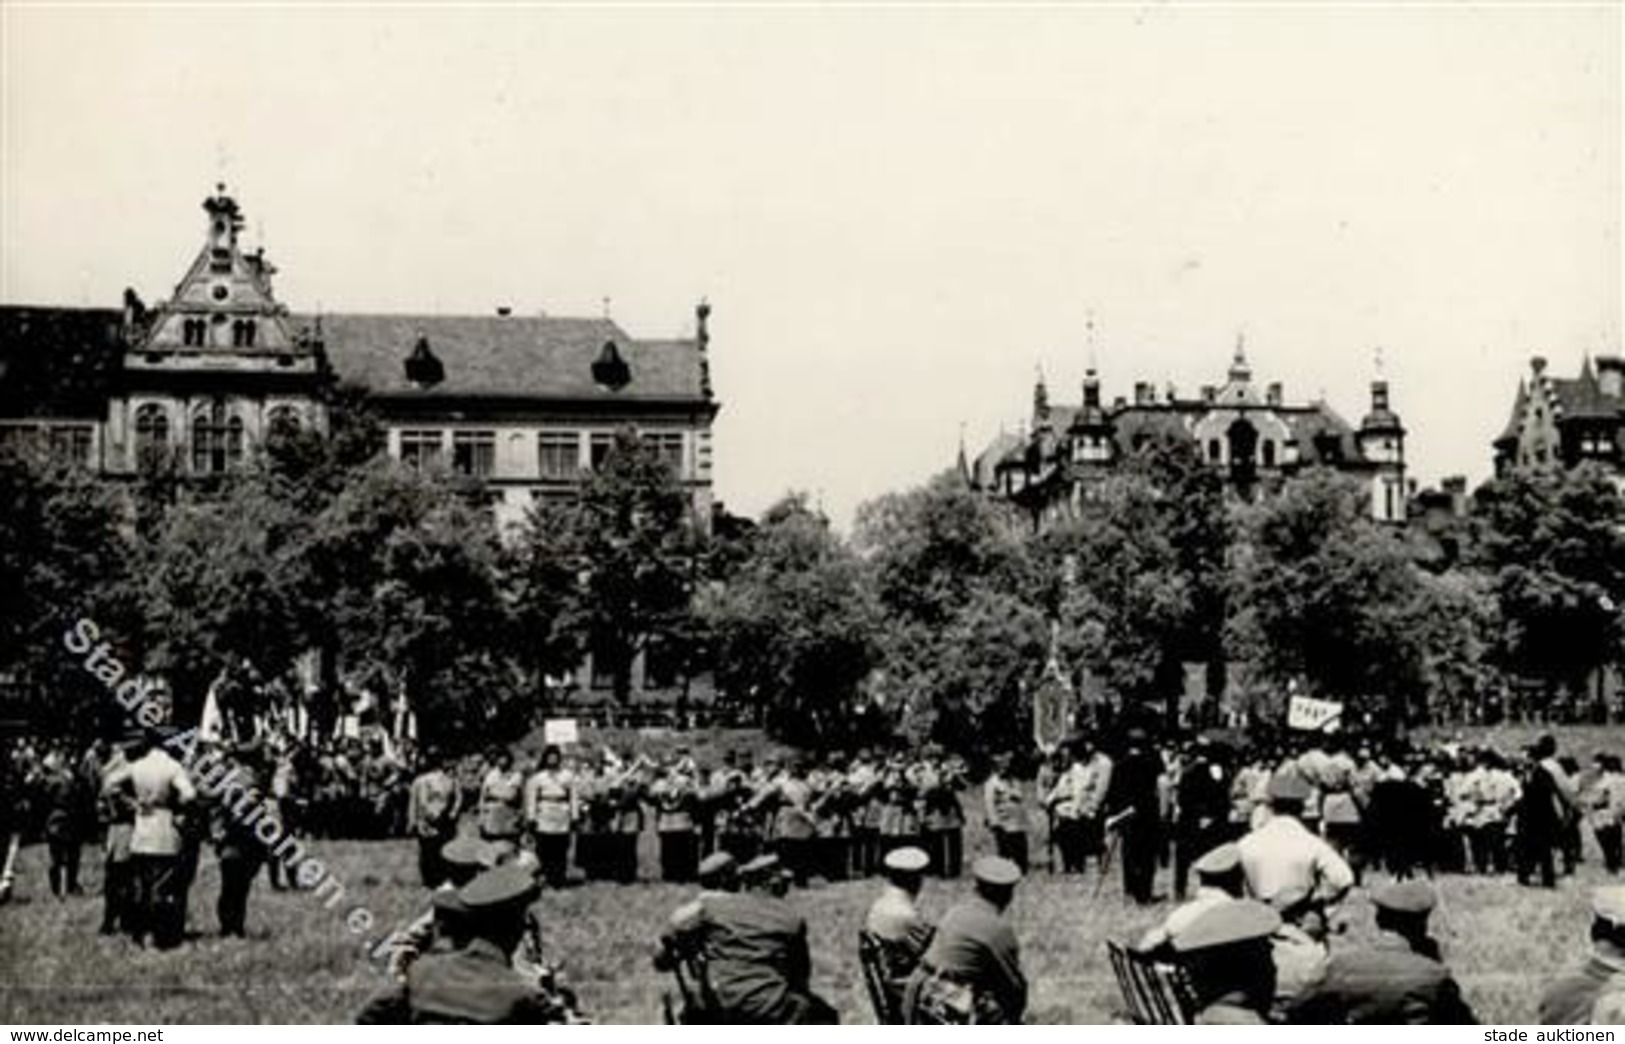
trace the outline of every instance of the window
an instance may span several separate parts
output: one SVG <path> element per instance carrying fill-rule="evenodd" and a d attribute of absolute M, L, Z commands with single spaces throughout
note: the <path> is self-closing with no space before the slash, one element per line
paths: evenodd
<path fill-rule="evenodd" d="M 136 462 L 138 466 L 159 460 L 167 450 L 169 439 L 169 423 L 167 414 L 161 405 L 149 403 L 138 408 L 135 420 L 135 440 Z"/>
<path fill-rule="evenodd" d="M 439 461 L 443 452 L 443 433 L 438 430 L 403 430 L 400 435 L 400 461 L 408 467 L 419 468 L 429 466 Z"/>
<path fill-rule="evenodd" d="M 681 432 L 655 432 L 642 435 L 644 443 L 653 450 L 662 463 L 666 464 L 674 476 L 681 477 L 683 473 L 683 463 L 684 453 L 683 436 Z"/>
<path fill-rule="evenodd" d="M 1267 440 L 1262 443 L 1262 458 L 1263 466 L 1268 467 L 1274 467 L 1276 462 L 1276 452 L 1274 440 Z"/>
<path fill-rule="evenodd" d="M 1221 457 L 1221 445 L 1219 439 L 1210 439 L 1207 444 L 1208 458 L 1210 462 L 1218 462 Z"/>
<path fill-rule="evenodd" d="M 459 474 L 478 477 L 488 476 L 494 471 L 495 435 L 493 431 L 457 431 L 453 433 L 453 469 Z"/>
<path fill-rule="evenodd" d="M 590 465 L 593 470 L 600 469 L 614 446 L 614 435 L 610 433 L 591 433 L 589 447 L 590 459 Z"/>
<path fill-rule="evenodd" d="M 540 432 L 538 437 L 539 474 L 544 479 L 569 479 L 575 477 L 580 469 L 579 462 L 579 434 L 572 432 Z"/>
<path fill-rule="evenodd" d="M 218 401 L 194 412 L 192 419 L 192 471 L 202 474 L 219 474 L 236 465 L 241 460 L 243 444 L 243 425 L 241 419 L 228 413 L 223 403 Z"/>
<path fill-rule="evenodd" d="M 183 345 L 190 347 L 200 347 L 204 345 L 206 340 L 206 325 L 202 319 L 188 319 L 183 322 Z"/>
<path fill-rule="evenodd" d="M 93 428 L 90 424 L 54 425 L 49 432 L 51 454 L 56 460 L 84 465 L 89 465 L 92 461 Z"/>
<path fill-rule="evenodd" d="M 267 434 L 271 437 L 285 437 L 297 433 L 301 426 L 299 412 L 295 407 L 288 405 L 282 405 L 273 408 L 268 412 L 267 423 Z"/>
<path fill-rule="evenodd" d="M 240 319 L 232 322 L 232 343 L 234 347 L 253 347 L 255 343 L 256 325 L 255 321 L 251 319 Z"/>

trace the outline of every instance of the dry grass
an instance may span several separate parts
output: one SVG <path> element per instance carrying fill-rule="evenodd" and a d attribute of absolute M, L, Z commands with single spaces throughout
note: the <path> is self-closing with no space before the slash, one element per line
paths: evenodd
<path fill-rule="evenodd" d="M 96 936 L 99 900 L 56 901 L 43 890 L 44 849 L 24 850 L 19 900 L 0 910 L 0 1023 L 322 1023 L 347 1021 L 383 979 L 363 958 L 341 915 L 353 902 L 366 907 L 385 925 L 406 918 L 424 903 L 408 844 L 335 842 L 316 847 L 349 892 L 339 913 L 326 909 L 308 893 L 273 893 L 260 880 L 251 903 L 250 940 L 221 940 L 207 934 L 166 955 Z M 1556 893 L 1522 889 L 1506 879 L 1442 878 L 1437 933 L 1479 1019 L 1506 1023 L 1531 1021 L 1541 986 L 1585 954 L 1586 887 L 1602 879 L 1594 857 Z M 1115 879 L 1094 897 L 1095 879 L 1056 879 L 1039 870 L 1022 888 L 1014 913 L 1033 990 L 1031 1019 L 1048 1023 L 1111 1022 L 1119 1004 L 1100 940 L 1108 936 L 1131 937 L 1160 914 L 1126 906 Z M 668 983 L 649 966 L 650 943 L 667 912 L 687 895 L 684 889 L 652 883 L 629 887 L 593 884 L 550 895 L 555 915 L 547 941 L 594 1018 L 602 1022 L 643 1023 L 660 1020 L 659 995 Z M 846 1021 L 871 1021 L 854 953 L 855 931 L 875 885 L 856 882 L 815 887 L 794 896 L 811 923 L 815 988 L 837 1005 Z M 212 929 L 217 876 L 208 856 L 192 894 L 189 924 Z M 938 915 L 965 885 L 932 881 L 922 899 L 927 912 Z M 1352 942 L 1369 931 L 1370 907 L 1362 893 L 1346 906 Z M 94 891 L 100 874 L 87 866 L 87 885 Z"/>

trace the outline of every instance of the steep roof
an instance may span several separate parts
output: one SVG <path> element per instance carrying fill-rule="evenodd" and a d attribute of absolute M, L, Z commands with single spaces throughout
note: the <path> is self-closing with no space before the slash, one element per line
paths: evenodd
<path fill-rule="evenodd" d="M 331 366 L 341 379 L 363 383 L 374 395 L 451 396 L 618 401 L 707 401 L 702 388 L 700 351 L 696 340 L 635 340 L 611 320 L 525 316 L 458 316 L 355 314 L 338 313 L 320 316 L 321 337 Z M 421 338 L 444 367 L 444 380 L 425 389 L 408 381 L 403 363 Z M 629 380 L 618 389 L 595 380 L 593 367 L 610 342 L 629 368 Z M 295 317 L 294 326 L 317 324 L 314 316 Z"/>
<path fill-rule="evenodd" d="M 1306 409 L 1282 410 L 1280 414 L 1291 429 L 1298 444 L 1299 460 L 1305 464 L 1322 463 L 1357 462 L 1365 459 L 1353 429 L 1331 406 L 1323 401 L 1317 401 Z"/>
<path fill-rule="evenodd" d="M 1584 362 L 1578 378 L 1545 378 L 1565 418 L 1615 418 L 1625 406 L 1625 398 L 1605 395 L 1588 356 Z"/>
<path fill-rule="evenodd" d="M 995 471 L 1008 455 L 1023 450 L 1026 441 L 1018 435 L 1001 432 L 976 456 L 971 464 L 971 476 L 974 483 L 978 488 L 989 488 L 995 483 Z"/>
<path fill-rule="evenodd" d="M 1525 382 L 1520 379 L 1511 413 L 1507 422 L 1501 433 L 1491 445 L 1497 445 L 1509 442 L 1516 442 L 1520 435 L 1522 427 L 1522 420 L 1526 410 L 1528 392 Z"/>
<path fill-rule="evenodd" d="M 123 312 L 113 309 L 46 307 L 0 305 L 0 414 L 9 417 L 102 417 L 106 410 L 106 400 L 118 372 L 123 345 L 122 330 Z"/>

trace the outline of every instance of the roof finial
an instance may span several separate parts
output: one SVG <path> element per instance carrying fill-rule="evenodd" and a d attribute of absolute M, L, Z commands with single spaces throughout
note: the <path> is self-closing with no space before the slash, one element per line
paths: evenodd
<path fill-rule="evenodd" d="M 1379 344 L 1374 351 L 1374 360 L 1375 376 L 1379 379 L 1384 378 L 1384 348 Z"/>
<path fill-rule="evenodd" d="M 1086 343 L 1088 368 L 1091 372 L 1097 369 L 1097 357 L 1096 330 L 1094 313 L 1091 307 L 1086 314 Z"/>
<path fill-rule="evenodd" d="M 602 306 L 602 310 L 603 318 L 607 320 L 611 318 L 611 306 L 612 300 L 610 296 L 606 295 L 601 298 Z"/>

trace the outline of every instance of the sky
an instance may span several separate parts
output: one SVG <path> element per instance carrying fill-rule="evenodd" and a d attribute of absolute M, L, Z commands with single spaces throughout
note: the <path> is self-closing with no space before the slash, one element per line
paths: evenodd
<path fill-rule="evenodd" d="M 1075 402 L 1092 356 L 1110 399 L 1144 380 L 1191 395 L 1222 378 L 1240 334 L 1259 382 L 1281 380 L 1290 400 L 1322 397 L 1357 424 L 1379 364 L 1409 432 L 1410 473 L 1425 485 L 1458 472 L 1480 481 L 1532 354 L 1569 376 L 1587 353 L 1621 353 L 1621 6 L 1282 5 L 406 7 L 32 6 L 0 3 L 0 298 L 9 303 L 115 305 L 127 285 L 151 301 L 169 293 L 202 242 L 201 199 L 222 179 L 246 210 L 248 235 L 278 264 L 277 294 L 294 310 L 490 313 L 610 314 L 635 337 L 686 336 L 699 298 L 711 299 L 717 493 L 736 513 L 757 514 L 789 489 L 810 492 L 843 527 L 863 500 L 920 483 L 953 463 L 962 431 L 971 452 L 1029 419 L 1035 375 L 1044 374 L 1052 402 Z"/>

